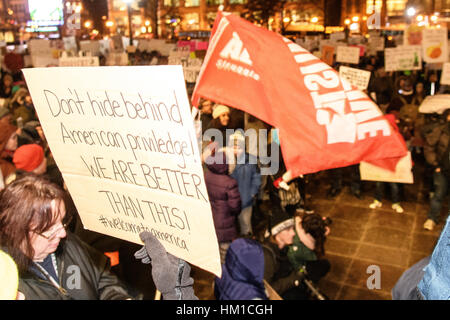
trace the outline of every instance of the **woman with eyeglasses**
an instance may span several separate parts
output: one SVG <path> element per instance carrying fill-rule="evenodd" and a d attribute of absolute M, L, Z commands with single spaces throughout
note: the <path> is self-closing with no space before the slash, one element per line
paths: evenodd
<path fill-rule="evenodd" d="M 99 299 L 132 299 L 126 288 L 110 270 L 109 262 L 106 256 L 90 247 L 65 229 L 72 218 L 65 208 L 65 193 L 59 187 L 43 178 L 33 174 L 28 174 L 7 186 L 0 194 L 0 248 L 9 254 L 16 262 L 19 272 L 19 291 L 28 299 L 33 300 L 80 299 L 84 300 Z"/>

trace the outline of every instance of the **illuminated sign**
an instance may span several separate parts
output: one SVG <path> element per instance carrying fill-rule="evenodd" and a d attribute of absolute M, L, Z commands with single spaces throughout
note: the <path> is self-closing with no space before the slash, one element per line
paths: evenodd
<path fill-rule="evenodd" d="M 63 16 L 63 0 L 48 0 L 44 1 L 40 0 L 29 0 L 28 2 L 31 21 L 28 21 L 27 26 L 56 26 L 63 25 L 64 21 Z"/>

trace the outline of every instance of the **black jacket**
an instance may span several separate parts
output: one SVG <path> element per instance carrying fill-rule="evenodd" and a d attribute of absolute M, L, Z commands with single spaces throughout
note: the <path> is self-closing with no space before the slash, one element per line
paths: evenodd
<path fill-rule="evenodd" d="M 62 292 L 42 276 L 38 276 L 37 272 L 30 269 L 30 271 L 20 275 L 19 284 L 19 291 L 22 292 L 27 300 L 108 300 L 121 300 L 133 298 L 128 292 L 126 288 L 115 275 L 110 272 L 110 265 L 109 260 L 106 256 L 84 243 L 76 236 L 67 231 L 67 237 L 61 240 L 60 245 L 55 253 L 56 257 L 59 281 L 60 286 L 65 289 L 66 293 Z"/>

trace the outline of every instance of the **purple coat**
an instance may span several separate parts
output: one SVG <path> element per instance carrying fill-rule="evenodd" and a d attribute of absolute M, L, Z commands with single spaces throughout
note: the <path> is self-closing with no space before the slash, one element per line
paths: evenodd
<path fill-rule="evenodd" d="M 228 175 L 228 164 L 226 164 L 224 159 L 223 164 L 219 164 L 214 161 L 210 165 L 208 160 L 207 163 L 207 169 L 205 173 L 205 180 L 212 209 L 214 225 L 219 242 L 226 242 L 231 241 L 238 236 L 237 230 L 236 219 L 241 210 L 241 200 L 239 191 L 237 181 Z"/>

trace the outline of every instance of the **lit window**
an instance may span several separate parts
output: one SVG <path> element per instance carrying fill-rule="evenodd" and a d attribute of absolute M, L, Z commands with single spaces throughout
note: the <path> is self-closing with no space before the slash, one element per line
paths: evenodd
<path fill-rule="evenodd" d="M 244 4 L 248 1 L 244 0 L 229 0 L 229 3 L 232 4 Z"/>
<path fill-rule="evenodd" d="M 180 5 L 179 0 L 164 0 L 164 6 L 171 7 L 179 6 Z"/>
<path fill-rule="evenodd" d="M 220 5 L 224 4 L 224 0 L 207 0 L 207 5 L 211 6 Z"/>
<path fill-rule="evenodd" d="M 185 0 L 185 7 L 195 7 L 200 5 L 199 2 L 201 1 L 197 0 Z"/>

